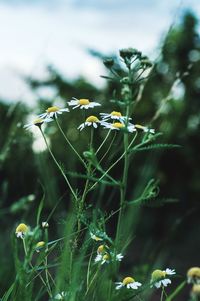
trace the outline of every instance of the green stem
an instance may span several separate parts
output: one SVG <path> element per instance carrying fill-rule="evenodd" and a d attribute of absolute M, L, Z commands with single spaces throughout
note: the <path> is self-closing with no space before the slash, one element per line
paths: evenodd
<path fill-rule="evenodd" d="M 67 177 L 62 169 L 60 165 L 57 161 L 49 146 L 45 136 L 40 126 L 39 128 L 43 137 L 48 150 L 54 162 L 57 166 L 65 180 L 69 188 L 75 199 L 76 201 L 77 199 L 77 198 L 76 194 L 73 189 Z"/>
<path fill-rule="evenodd" d="M 160 296 L 160 301 L 163 301 L 164 293 L 164 287 L 162 285 L 161 297 Z"/>
<path fill-rule="evenodd" d="M 100 181 L 104 178 L 111 169 L 124 157 L 125 153 L 124 151 L 123 154 L 111 165 L 99 179 L 99 181 L 93 184 L 89 189 L 89 191 L 95 188 L 96 186 L 99 182 Z M 137 131 L 136 133 L 128 147 L 128 151 L 134 142 L 137 136 Z"/>
<path fill-rule="evenodd" d="M 103 146 L 107 140 L 110 134 L 111 130 L 112 129 L 110 129 L 107 134 L 103 141 L 95 153 L 96 156 L 97 154 Z"/>
<path fill-rule="evenodd" d="M 68 144 L 78 157 L 84 166 L 87 168 L 87 165 L 79 154 L 73 146 L 65 134 L 60 125 L 57 119 L 55 118 L 56 123 L 58 127 L 64 138 Z"/>
<path fill-rule="evenodd" d="M 48 269 L 48 260 L 46 255 L 44 263 L 45 267 L 45 272 L 46 280 L 46 284 L 48 288 L 48 289 L 52 296 L 51 287 L 49 282 Z"/>

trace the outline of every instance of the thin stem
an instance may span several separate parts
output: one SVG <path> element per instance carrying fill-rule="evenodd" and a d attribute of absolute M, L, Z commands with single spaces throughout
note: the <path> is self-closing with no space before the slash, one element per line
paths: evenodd
<path fill-rule="evenodd" d="M 163 301 L 164 293 L 164 287 L 162 285 L 161 297 L 160 296 L 160 301 Z"/>
<path fill-rule="evenodd" d="M 116 130 L 115 133 L 111 142 L 107 150 L 99 161 L 99 165 L 100 164 L 110 150 L 110 148 L 111 148 L 116 136 Z"/>
<path fill-rule="evenodd" d="M 104 178 L 111 169 L 124 157 L 125 153 L 124 151 L 123 154 L 111 165 L 99 179 L 99 181 L 95 183 L 90 187 L 89 191 L 96 187 L 96 186 L 99 182 L 100 181 Z M 129 150 L 135 140 L 137 136 L 137 131 L 131 142 L 129 145 L 127 150 Z"/>
<path fill-rule="evenodd" d="M 52 296 L 51 287 L 49 282 L 48 267 L 48 260 L 46 255 L 44 263 L 45 265 L 45 269 L 46 283 L 50 293 L 51 293 Z"/>
<path fill-rule="evenodd" d="M 110 129 L 107 134 L 103 141 L 95 153 L 96 156 L 97 154 L 105 143 L 109 136 L 110 135 L 111 129 Z"/>
<path fill-rule="evenodd" d="M 58 127 L 64 138 L 68 144 L 78 157 L 84 166 L 87 168 L 87 165 L 79 154 L 73 146 L 65 134 L 60 125 L 56 117 L 55 120 Z"/>
<path fill-rule="evenodd" d="M 53 160 L 57 166 L 65 180 L 71 192 L 76 200 L 77 200 L 77 198 L 76 194 L 73 189 L 68 179 L 60 165 L 57 161 L 49 146 L 45 136 L 40 126 L 39 128 L 40 130 L 44 139 L 45 143 L 50 154 Z"/>

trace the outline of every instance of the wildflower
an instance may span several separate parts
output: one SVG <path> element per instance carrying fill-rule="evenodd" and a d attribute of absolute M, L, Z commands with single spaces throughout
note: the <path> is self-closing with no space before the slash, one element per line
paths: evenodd
<path fill-rule="evenodd" d="M 111 256 L 107 253 L 103 254 L 105 255 L 101 254 L 98 254 L 95 259 L 95 262 L 101 262 L 101 266 L 102 265 L 105 263 L 109 263 L 111 259 Z"/>
<path fill-rule="evenodd" d="M 100 245 L 97 250 L 97 254 L 101 254 L 105 252 L 106 252 L 107 249 L 109 249 L 109 247 L 105 245 Z"/>
<path fill-rule="evenodd" d="M 93 240 L 98 241 L 103 241 L 103 238 L 100 237 L 95 235 L 94 233 L 90 232 L 90 235 Z"/>
<path fill-rule="evenodd" d="M 67 295 L 67 293 L 63 291 L 62 292 L 57 294 L 54 298 L 54 299 L 59 300 L 64 300 Z"/>
<path fill-rule="evenodd" d="M 77 108 L 84 109 L 94 108 L 96 106 L 100 106 L 102 105 L 96 102 L 92 102 L 88 100 L 90 99 L 79 99 L 73 98 L 69 103 L 68 101 L 68 105 L 73 107 L 73 109 Z"/>
<path fill-rule="evenodd" d="M 42 124 L 47 122 L 51 122 L 53 120 L 50 118 L 41 119 L 43 118 L 38 118 L 36 119 L 32 122 L 28 124 L 24 125 L 25 130 L 26 129 L 29 129 L 35 126 L 41 127 Z"/>
<path fill-rule="evenodd" d="M 187 277 L 188 283 L 199 284 L 200 284 L 200 267 L 193 267 L 189 269 L 187 273 Z"/>
<path fill-rule="evenodd" d="M 138 289 L 138 286 L 139 288 L 142 284 L 139 282 L 137 282 L 133 279 L 135 278 L 130 277 L 126 277 L 121 281 L 123 282 L 116 282 L 117 286 L 116 287 L 117 290 L 123 288 L 121 287 L 125 287 L 129 289 L 131 288 L 132 289 Z"/>
<path fill-rule="evenodd" d="M 19 237 L 23 239 L 28 231 L 29 231 L 29 228 L 26 224 L 22 223 L 18 225 L 15 231 L 17 237 Z"/>
<path fill-rule="evenodd" d="M 48 228 L 49 226 L 48 222 L 44 221 L 46 222 L 42 222 L 42 228 Z"/>
<path fill-rule="evenodd" d="M 200 284 L 194 284 L 192 288 L 191 295 L 195 297 L 200 297 Z"/>
<path fill-rule="evenodd" d="M 166 276 L 174 275 L 176 273 L 174 269 L 172 270 L 168 268 L 165 270 L 160 270 L 158 269 L 153 271 L 151 278 L 151 287 L 155 286 L 156 288 L 160 288 L 162 286 L 166 287 L 169 284 L 171 284 L 171 280 Z"/>
<path fill-rule="evenodd" d="M 151 129 L 147 127 L 137 124 L 135 126 L 136 129 L 141 130 L 146 133 L 156 134 L 155 133 L 155 129 Z"/>
<path fill-rule="evenodd" d="M 100 113 L 101 116 L 103 121 L 106 121 L 110 119 L 115 120 L 123 121 L 127 120 L 127 117 L 126 116 L 122 116 L 121 112 L 116 111 L 112 111 L 109 115 L 109 113 Z M 131 118 L 128 119 L 131 120 Z"/>
<path fill-rule="evenodd" d="M 136 130 L 134 125 L 130 123 L 127 125 L 126 125 L 122 122 L 115 122 L 111 124 L 111 123 L 104 122 L 104 124 L 102 121 L 102 124 L 104 127 L 105 128 L 113 130 L 127 130 L 128 132 L 132 132 L 136 131 Z"/>
<path fill-rule="evenodd" d="M 88 117 L 85 122 L 81 124 L 78 128 L 79 130 L 80 128 L 80 131 L 86 127 L 87 126 L 94 126 L 92 127 L 97 128 L 98 124 L 99 124 L 101 123 L 99 119 L 95 116 L 92 115 Z"/>
<path fill-rule="evenodd" d="M 55 118 L 53 117 L 57 118 L 58 116 L 59 115 L 63 113 L 64 112 L 69 112 L 69 109 L 67 108 L 61 109 L 57 106 L 51 106 L 53 107 L 49 107 L 46 111 L 46 112 L 39 115 L 40 118 L 45 118 L 45 120 L 50 117 L 51 118 Z"/>
<path fill-rule="evenodd" d="M 36 252 L 38 252 L 39 254 L 41 247 L 42 249 L 45 245 L 45 242 L 43 241 L 39 241 L 36 245 Z"/>

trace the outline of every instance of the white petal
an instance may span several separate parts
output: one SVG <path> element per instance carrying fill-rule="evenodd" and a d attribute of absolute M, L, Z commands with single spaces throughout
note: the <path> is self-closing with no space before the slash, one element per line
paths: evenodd
<path fill-rule="evenodd" d="M 156 288 L 160 288 L 162 283 L 161 282 L 161 281 L 154 283 L 154 285 Z"/>
<path fill-rule="evenodd" d="M 116 287 L 117 290 L 122 288 L 124 286 L 123 283 L 119 283 L 121 282 L 115 284 L 118 284 Z"/>
<path fill-rule="evenodd" d="M 161 281 L 164 287 L 165 285 L 165 287 L 169 284 L 171 284 L 171 280 L 169 279 L 163 279 L 165 280 L 161 280 Z"/>
<path fill-rule="evenodd" d="M 167 268 L 165 271 L 167 275 L 171 275 L 176 274 L 175 269 L 171 269 Z"/>

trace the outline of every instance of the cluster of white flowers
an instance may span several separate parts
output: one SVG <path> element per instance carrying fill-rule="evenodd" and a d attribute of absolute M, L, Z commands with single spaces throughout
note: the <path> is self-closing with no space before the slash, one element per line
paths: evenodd
<path fill-rule="evenodd" d="M 112 113 L 100 113 L 100 119 L 96 116 L 92 115 L 88 116 L 84 122 L 77 127 L 80 131 L 87 127 L 93 126 L 91 127 L 95 128 L 101 126 L 105 129 L 115 130 L 118 131 L 123 130 L 131 133 L 140 130 L 146 133 L 154 134 L 155 130 L 144 126 L 130 123 L 131 120 L 132 119 L 122 115 L 121 112 L 115 111 L 110 112 Z M 64 113 L 69 112 L 69 108 L 60 108 L 57 106 L 53 106 L 48 108 L 44 113 L 38 115 L 36 119 L 32 122 L 25 125 L 24 128 L 29 129 L 35 126 L 41 127 L 42 124 L 50 122 L 57 118 L 60 115 Z M 97 102 L 93 102 L 88 99 L 81 99 L 73 98 L 71 101 L 67 102 L 68 106 L 74 109 L 78 108 L 87 110 L 88 109 L 96 107 L 101 106 L 101 104 Z"/>

